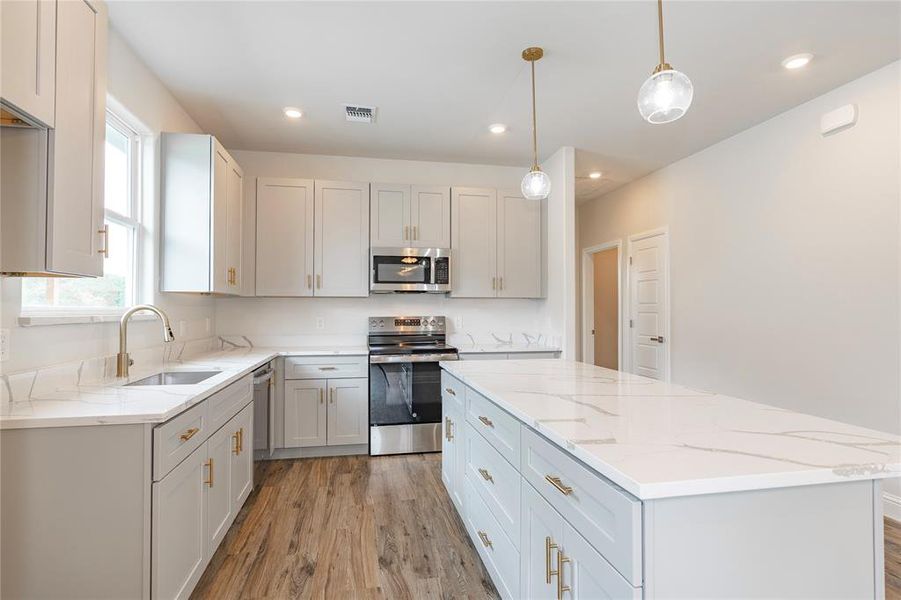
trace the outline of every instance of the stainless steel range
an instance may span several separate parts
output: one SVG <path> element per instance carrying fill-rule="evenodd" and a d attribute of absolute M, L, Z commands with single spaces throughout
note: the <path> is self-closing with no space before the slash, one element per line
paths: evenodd
<path fill-rule="evenodd" d="M 458 359 L 457 349 L 446 344 L 446 318 L 442 316 L 403 317 L 373 317 L 369 319 L 370 411 L 370 455 L 430 452 L 441 451 L 441 394 L 439 361 Z"/>

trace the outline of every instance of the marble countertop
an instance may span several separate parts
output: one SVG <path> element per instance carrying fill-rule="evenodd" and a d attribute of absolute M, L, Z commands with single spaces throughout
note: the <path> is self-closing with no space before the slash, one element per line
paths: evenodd
<path fill-rule="evenodd" d="M 640 499 L 649 499 L 895 477 L 901 476 L 901 437 L 767 405 L 702 391 L 576 362 L 549 359 L 535 360 L 441 362 L 441 367 L 593 469 Z"/>
<path fill-rule="evenodd" d="M 280 348 L 235 348 L 202 354 L 188 360 L 160 365 L 147 369 L 132 369 L 128 382 L 135 381 L 163 370 L 170 371 L 215 370 L 220 373 L 197 384 L 183 385 L 124 387 L 121 381 L 111 381 L 90 385 L 62 385 L 51 390 L 29 393 L 20 398 L 14 395 L 0 413 L 0 429 L 39 428 L 113 424 L 153 423 L 166 421 L 248 374 L 260 366 L 279 356 L 368 356 L 368 347 L 297 347 Z"/>
<path fill-rule="evenodd" d="M 515 353 L 538 352 L 559 352 L 562 350 L 558 347 L 535 344 L 515 343 L 511 344 L 507 343 L 457 343 L 455 346 L 459 353 Z"/>

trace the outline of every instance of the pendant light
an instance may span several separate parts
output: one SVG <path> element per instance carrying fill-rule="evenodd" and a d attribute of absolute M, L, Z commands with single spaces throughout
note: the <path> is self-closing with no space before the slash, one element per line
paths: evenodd
<path fill-rule="evenodd" d="M 662 0 L 658 0 L 659 62 L 651 75 L 640 88 L 638 96 L 638 109 L 643 118 L 653 124 L 660 124 L 667 123 L 677 120 L 685 114 L 691 104 L 693 96 L 693 87 L 691 81 L 685 74 L 674 69 L 666 61 L 664 55 L 664 28 L 663 23 Z"/>
<path fill-rule="evenodd" d="M 536 101 L 535 82 L 535 62 L 543 57 L 543 49 L 539 47 L 528 47 L 522 53 L 522 58 L 531 64 L 532 115 L 533 161 L 532 167 L 522 180 L 521 191 L 525 198 L 531 200 L 542 200 L 548 197 L 551 187 L 549 176 L 541 170 L 538 164 L 537 141 Z"/>

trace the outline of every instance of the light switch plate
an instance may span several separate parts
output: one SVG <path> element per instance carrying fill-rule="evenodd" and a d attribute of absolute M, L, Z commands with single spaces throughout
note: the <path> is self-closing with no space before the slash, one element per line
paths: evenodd
<path fill-rule="evenodd" d="M 10 350 L 9 347 L 10 342 L 9 341 L 10 333 L 8 329 L 0 329 L 0 362 L 4 361 L 8 359 Z"/>
<path fill-rule="evenodd" d="M 325 327 L 325 319 L 322 317 L 317 317 L 316 320 L 316 329 L 319 330 L 323 330 Z"/>

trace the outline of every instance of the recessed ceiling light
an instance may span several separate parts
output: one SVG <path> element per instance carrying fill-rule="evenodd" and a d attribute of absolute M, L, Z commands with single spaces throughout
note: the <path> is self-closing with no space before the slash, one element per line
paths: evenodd
<path fill-rule="evenodd" d="M 807 65 L 813 57 L 813 55 L 809 53 L 802 53 L 794 55 L 788 57 L 781 62 L 782 66 L 789 70 L 793 70 L 801 68 Z"/>
<path fill-rule="evenodd" d="M 302 116 L 302 112 L 300 109 L 293 107 L 285 107 L 283 110 L 286 117 L 293 119 L 297 119 Z"/>
<path fill-rule="evenodd" d="M 598 171 L 594 171 L 594 172 L 589 173 L 589 178 L 594 179 L 599 179 L 602 177 L 602 173 Z"/>
<path fill-rule="evenodd" d="M 494 134 L 500 134 L 505 133 L 507 129 L 506 125 L 497 123 L 498 124 L 493 124 L 489 126 L 489 131 Z"/>

